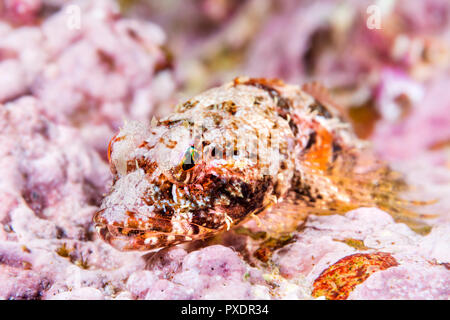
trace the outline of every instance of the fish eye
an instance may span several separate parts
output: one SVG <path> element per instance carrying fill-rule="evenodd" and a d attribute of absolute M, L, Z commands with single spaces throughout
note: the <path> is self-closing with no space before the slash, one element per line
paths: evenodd
<path fill-rule="evenodd" d="M 186 171 L 191 169 L 195 166 L 199 159 L 199 154 L 192 145 L 186 151 L 183 157 L 181 165 L 183 170 Z"/>

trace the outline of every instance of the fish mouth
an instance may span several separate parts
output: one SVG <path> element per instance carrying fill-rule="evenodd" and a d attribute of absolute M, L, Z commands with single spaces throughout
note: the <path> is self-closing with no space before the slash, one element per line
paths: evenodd
<path fill-rule="evenodd" d="M 186 221 L 181 221 L 174 223 L 169 219 L 165 218 L 150 218 L 152 222 L 147 228 L 133 227 L 125 227 L 123 223 L 106 223 L 102 215 L 106 209 L 102 209 L 94 215 L 95 228 L 100 237 L 106 242 L 115 248 L 120 251 L 147 251 L 171 246 L 185 242 L 206 238 L 211 236 L 219 230 L 211 229 Z M 174 232 L 173 229 L 174 224 L 177 224 L 180 230 Z M 180 229 L 180 223 L 182 226 Z"/>
<path fill-rule="evenodd" d="M 192 240 L 192 237 L 185 235 L 157 232 L 150 232 L 143 230 L 126 228 L 127 234 L 123 234 L 124 228 L 112 227 L 109 225 L 96 224 L 95 228 L 102 239 L 119 251 L 148 251 L 178 244 Z"/>

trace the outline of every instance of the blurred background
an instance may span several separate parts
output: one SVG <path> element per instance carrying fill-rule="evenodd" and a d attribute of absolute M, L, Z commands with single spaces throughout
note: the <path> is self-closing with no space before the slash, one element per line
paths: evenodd
<path fill-rule="evenodd" d="M 211 86 L 218 85 L 239 75 L 280 78 L 287 82 L 299 84 L 312 81 L 319 81 L 331 90 L 336 100 L 347 108 L 359 136 L 372 139 L 378 152 L 389 159 L 406 159 L 420 153 L 425 149 L 445 148 L 450 142 L 450 96 L 447 92 L 449 87 L 450 47 L 450 2 L 445 0 L 417 1 L 390 0 L 370 1 L 335 0 L 331 1 L 273 0 L 201 0 L 197 1 L 120 1 L 125 13 L 150 19 L 162 27 L 168 36 L 168 45 L 175 58 L 177 69 L 184 86 L 181 91 L 188 96 Z"/>
<path fill-rule="evenodd" d="M 124 119 L 166 115 L 175 103 L 240 75 L 281 78 L 286 82 L 299 84 L 318 80 L 329 88 L 338 102 L 347 109 L 359 136 L 373 140 L 377 153 L 388 159 L 405 159 L 429 151 L 439 151 L 438 163 L 448 162 L 448 156 L 442 157 L 450 142 L 450 48 L 450 2 L 446 0 L 362 0 L 327 0 L 319 1 L 297 0 L 121 0 L 115 1 L 1 0 L 0 11 L 3 22 L 0 29 L 0 102 L 6 102 L 25 94 L 37 96 L 56 118 L 78 126 L 89 126 L 89 139 L 100 152 L 104 152 L 105 138 L 113 133 Z"/>

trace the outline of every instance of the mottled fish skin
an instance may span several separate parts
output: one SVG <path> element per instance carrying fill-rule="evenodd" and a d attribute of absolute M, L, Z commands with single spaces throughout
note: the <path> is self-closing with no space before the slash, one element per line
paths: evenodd
<path fill-rule="evenodd" d="M 210 237 L 262 212 L 273 204 L 292 197 L 287 195 L 294 193 L 296 198 L 310 206 L 317 206 L 334 200 L 349 201 L 349 196 L 327 180 L 325 173 L 337 162 L 342 153 L 352 159 L 351 151 L 358 147 L 359 142 L 332 104 L 324 104 L 298 86 L 288 85 L 279 80 L 237 78 L 233 82 L 207 91 L 178 106 L 173 114 L 158 121 L 154 119 L 151 124 L 128 122 L 112 140 L 108 149 L 111 168 L 114 178 L 110 193 L 104 198 L 101 208 L 95 215 L 94 222 L 101 237 L 119 250 L 152 250 L 188 241 Z"/>

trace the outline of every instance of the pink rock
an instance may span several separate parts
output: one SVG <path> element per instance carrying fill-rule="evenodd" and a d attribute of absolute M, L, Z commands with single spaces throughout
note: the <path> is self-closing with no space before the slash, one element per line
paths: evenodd
<path fill-rule="evenodd" d="M 117 2 L 101 0 L 72 2 L 45 20 L 41 26 L 13 29 L 0 39 L 0 72 L 0 102 L 8 101 L 26 93 L 30 93 L 39 99 L 48 116 L 54 121 L 81 128 L 81 136 L 91 143 L 106 156 L 106 145 L 125 119 L 149 119 L 156 111 L 156 107 L 171 100 L 176 84 L 169 59 L 162 47 L 165 42 L 165 35 L 159 27 L 147 21 L 120 18 Z M 65 10 L 74 6 L 79 9 L 82 23 L 79 28 L 68 27 L 68 14 Z M 92 128 L 103 126 L 102 130 L 96 129 L 94 139 L 90 135 Z"/>
<path fill-rule="evenodd" d="M 400 105 L 395 100 L 401 96 L 405 97 L 415 108 L 419 102 L 420 103 L 424 96 L 424 87 L 412 79 L 403 71 L 389 68 L 385 68 L 381 73 L 378 86 L 376 90 L 376 103 L 381 116 L 383 120 L 394 123 L 402 118 L 402 110 Z"/>
<path fill-rule="evenodd" d="M 447 284 L 450 273 L 444 268 L 437 268 L 436 264 L 445 264 L 448 259 L 448 244 L 447 235 L 448 223 L 434 227 L 432 232 L 426 236 L 421 236 L 415 233 L 404 224 L 395 222 L 387 213 L 375 208 L 361 208 L 351 211 L 343 216 L 338 215 L 330 216 L 310 216 L 303 231 L 295 234 L 296 241 L 275 252 L 272 260 L 279 268 L 281 275 L 289 279 L 296 279 L 303 278 L 311 285 L 324 270 L 341 259 L 351 254 L 359 252 L 368 253 L 378 251 L 391 253 L 399 263 L 401 268 L 405 268 L 412 273 L 424 274 L 422 279 L 419 275 L 413 279 L 418 292 L 421 285 L 428 293 L 423 293 L 423 297 L 429 296 L 444 297 L 444 289 Z M 389 280 L 372 275 L 366 287 L 366 282 L 359 286 L 364 286 L 363 293 L 354 295 L 354 299 L 374 299 L 379 293 L 382 298 L 408 298 L 421 297 L 420 293 L 408 293 L 399 289 L 403 285 L 410 287 L 414 285 L 401 282 L 408 280 L 406 276 L 398 281 L 391 291 L 390 286 L 391 281 L 397 281 L 399 270 L 395 275 L 395 279 Z M 434 279 L 433 270 L 440 271 Z M 439 282 L 438 277 L 448 280 Z M 377 286 L 383 287 L 379 292 Z M 429 285 L 424 283 L 429 280 Z"/>
<path fill-rule="evenodd" d="M 131 274 L 127 281 L 127 287 L 133 297 L 137 299 L 141 299 L 145 298 L 148 292 L 154 285 L 158 278 L 153 272 L 145 270 L 141 270 Z"/>
<path fill-rule="evenodd" d="M 434 221 L 432 232 L 426 236 L 416 234 L 403 224 L 395 223 L 390 215 L 376 208 L 359 208 L 341 216 L 310 216 L 301 232 L 295 232 L 292 243 L 276 251 L 268 265 L 249 265 L 256 242 L 248 237 L 231 232 L 216 240 L 219 245 L 176 246 L 153 254 L 119 252 L 99 239 L 93 229 L 92 216 L 110 182 L 110 173 L 105 154 L 107 142 L 124 119 L 147 119 L 152 115 L 166 113 L 165 105 L 171 103 L 177 83 L 171 62 L 165 53 L 166 37 L 160 28 L 144 19 L 125 18 L 114 1 L 77 1 L 68 4 L 79 6 L 82 16 L 80 29 L 67 27 L 67 2 L 59 0 L 9 0 L 8 11 L 0 13 L 0 119 L 0 298 L 9 299 L 216 299 L 311 298 L 311 285 L 321 272 L 340 259 L 353 253 L 381 251 L 391 253 L 400 265 L 372 275 L 352 292 L 350 298 L 449 299 L 448 243 L 449 225 L 448 178 L 425 158 L 421 160 L 428 170 L 422 173 L 408 165 L 413 159 L 400 163 L 409 176 L 420 182 L 419 195 L 439 196 L 442 200 L 430 210 L 441 215 Z M 398 93 L 408 93 L 415 106 L 407 119 L 383 120 L 376 129 L 374 140 L 377 149 L 388 159 L 416 155 L 448 136 L 448 75 L 444 69 L 424 84 L 409 74 L 413 60 L 398 59 L 400 73 L 388 72 L 393 38 L 383 31 L 368 31 L 361 16 L 368 5 L 352 0 L 357 15 L 350 17 L 349 40 L 339 44 L 339 51 L 328 40 L 318 54 L 311 55 L 310 44 L 319 41 L 331 23 L 336 23 L 337 2 L 315 3 L 283 1 L 278 12 L 270 16 L 249 48 L 245 71 L 263 76 L 281 76 L 287 80 L 305 80 L 305 75 L 319 78 L 337 86 L 364 85 L 378 100 L 380 110 L 389 111 Z M 395 9 L 413 30 L 436 35 L 447 28 L 447 1 L 434 0 L 429 3 L 400 1 Z M 201 20 L 216 23 L 207 32 L 222 28 L 219 24 L 228 20 L 241 5 L 222 6 L 210 1 L 184 7 L 203 8 Z M 180 36 L 182 43 L 170 43 L 176 47 L 198 47 L 195 27 Z M 61 9 L 47 17 L 39 17 L 38 10 L 39 3 Z M 419 98 L 413 90 L 424 87 L 425 95 Z M 173 21 L 179 22 L 177 10 L 172 13 Z M 312 58 L 317 59 L 314 70 L 310 70 Z M 416 19 L 416 10 L 425 14 Z M 361 246 L 355 249 L 349 239 Z"/>
<path fill-rule="evenodd" d="M 183 260 L 181 271 L 173 276 L 172 282 L 183 286 L 188 294 L 195 299 L 251 299 L 251 284 L 244 279 L 247 268 L 246 264 L 242 261 L 238 254 L 231 249 L 220 245 L 213 245 L 188 254 Z"/>
<path fill-rule="evenodd" d="M 216 245 L 214 246 L 210 246 L 190 254 L 185 257 L 183 261 L 182 272 L 190 272 L 192 271 L 197 272 L 202 275 L 217 276 L 227 279 L 240 277 L 245 273 L 246 269 L 245 265 L 239 257 L 238 254 L 231 249 L 223 246 Z"/>
<path fill-rule="evenodd" d="M 0 268 L 0 279 L 1 283 L 0 290 L 0 299 L 10 300 L 27 299 L 39 299 L 45 290 L 47 290 L 51 283 L 47 279 L 43 278 L 36 272 L 29 270 L 23 270 L 16 268 L 1 265 Z"/>
<path fill-rule="evenodd" d="M 84 287 L 86 288 L 82 288 L 71 291 L 64 292 L 56 295 L 51 298 L 51 300 L 103 300 L 104 298 L 103 294 L 97 289 L 88 287 Z"/>
<path fill-rule="evenodd" d="M 410 265 L 403 265 L 374 273 L 365 281 L 354 289 L 349 295 L 349 299 L 409 299 L 415 300 L 430 299 L 434 300 L 439 299 L 448 300 L 450 297 L 450 272 L 443 267 L 434 267 L 412 264 Z"/>
<path fill-rule="evenodd" d="M 399 15 L 408 23 L 408 28 L 416 32 L 428 32 L 439 31 L 449 26 L 450 22 L 449 15 L 450 17 L 450 8 L 447 1 L 443 0 L 433 0 L 425 2 L 418 0 L 409 1 L 401 0 L 397 6 Z"/>
<path fill-rule="evenodd" d="M 334 5 L 330 3 L 302 3 L 294 6 L 288 1 L 283 1 L 279 13 L 270 18 L 266 23 L 261 31 L 256 35 L 255 40 L 251 44 L 245 71 L 249 76 L 262 77 L 278 77 L 294 81 L 299 79 L 304 76 L 307 67 L 303 60 L 314 32 L 324 25 L 333 9 Z M 277 55 L 272 55 L 275 50 Z"/>
<path fill-rule="evenodd" d="M 154 284 L 151 289 L 147 294 L 145 298 L 147 300 L 176 300 L 181 299 L 185 300 L 188 299 L 192 299 L 193 295 L 192 294 L 192 290 L 180 285 L 167 280 L 161 279 Z"/>
<path fill-rule="evenodd" d="M 377 124 L 373 137 L 374 145 L 379 154 L 388 160 L 405 159 L 417 155 L 431 147 L 435 144 L 444 141 L 450 137 L 450 117 L 448 111 L 450 107 L 450 95 L 447 89 L 450 83 L 450 78 L 446 77 L 439 77 L 427 85 L 426 90 L 426 94 L 418 101 L 412 100 L 412 110 L 409 116 L 400 122 L 393 124 L 383 121 Z"/>
<path fill-rule="evenodd" d="M 318 233 L 326 233 L 331 237 L 341 240 L 347 238 L 356 238 L 361 239 L 375 230 L 381 229 L 394 222 L 392 218 L 388 213 L 376 208 L 366 208 L 362 207 L 348 212 L 343 216 L 339 215 L 325 216 L 311 216 L 306 225 L 311 228 L 311 235 Z"/>
<path fill-rule="evenodd" d="M 25 97 L 3 107 L 0 112 L 1 134 L 7 140 L 15 142 L 2 145 L 2 153 L 9 154 L 15 166 L 2 167 L 0 171 L 5 171 L 3 185 L 12 187 L 18 197 L 23 197 L 23 202 L 15 202 L 16 206 L 8 210 L 12 228 L 23 237 L 32 237 L 36 236 L 45 238 L 62 237 L 74 237 L 80 239 L 86 236 L 92 215 L 96 209 L 95 205 L 105 190 L 109 177 L 108 166 L 102 160 L 95 151 L 86 147 L 74 128 L 55 124 L 42 114 L 43 109 L 41 104 L 36 100 L 30 97 Z"/>
<path fill-rule="evenodd" d="M 38 13 L 42 6 L 42 0 L 4 0 L 2 5 L 0 5 L 0 15 L 4 18 L 15 24 L 29 24 L 35 22 L 38 17 Z"/>
<path fill-rule="evenodd" d="M 156 273 L 165 278 L 169 278 L 180 270 L 183 263 L 183 260 L 188 253 L 183 249 L 178 247 L 172 247 L 165 250 L 161 250 L 158 252 L 149 254 L 150 258 L 148 260 L 147 265 L 147 269 L 153 270 Z"/>
<path fill-rule="evenodd" d="M 325 236 L 317 239 L 305 239 L 300 236 L 296 242 L 277 251 L 274 256 L 273 260 L 279 267 L 281 275 L 288 278 L 292 278 L 301 275 L 307 276 L 316 264 L 324 258 L 326 254 L 339 252 L 339 256 L 344 256 L 353 252 L 353 249 L 344 244 L 334 241 L 329 237 Z"/>
<path fill-rule="evenodd" d="M 438 225 L 432 229 L 431 233 L 422 239 L 418 245 L 421 253 L 425 257 L 430 260 L 439 263 L 448 263 L 450 260 L 450 224 L 446 224 Z"/>

